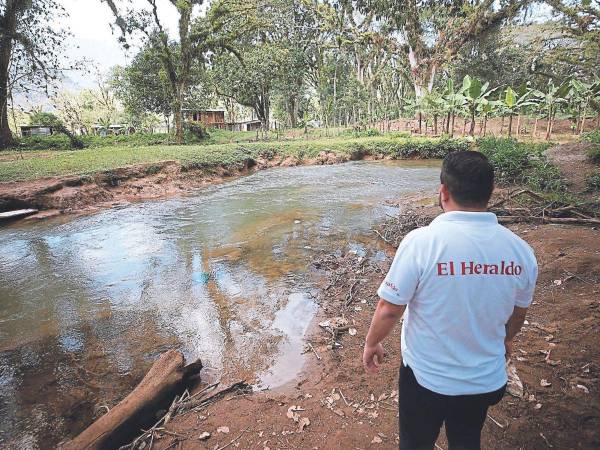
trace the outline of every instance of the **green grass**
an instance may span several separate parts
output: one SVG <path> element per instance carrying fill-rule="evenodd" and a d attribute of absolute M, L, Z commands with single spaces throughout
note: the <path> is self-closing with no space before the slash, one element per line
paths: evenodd
<path fill-rule="evenodd" d="M 468 149 L 468 143 L 462 140 L 414 138 L 377 136 L 358 138 L 336 138 L 317 140 L 306 140 L 204 145 L 158 145 L 134 147 L 128 146 L 110 146 L 72 151 L 71 150 L 31 151 L 24 153 L 24 159 L 17 159 L 18 152 L 12 151 L 0 152 L 0 182 L 35 179 L 50 176 L 90 174 L 136 164 L 154 163 L 167 160 L 176 160 L 186 169 L 242 164 L 250 158 L 256 159 L 261 158 L 269 159 L 293 156 L 301 160 L 313 158 L 323 151 L 335 153 L 349 159 L 360 159 L 363 155 L 382 154 L 397 158 L 442 158 L 451 151 Z"/>
<path fill-rule="evenodd" d="M 497 138 L 490 137 L 477 140 L 477 145 L 480 151 L 486 155 L 494 167 L 497 183 L 501 185 L 516 184 L 524 184 L 537 191 L 559 194 L 564 194 L 567 190 L 565 181 L 561 176 L 557 167 L 552 164 L 543 156 L 543 152 L 552 144 L 548 143 L 527 143 L 508 138 Z"/>
<path fill-rule="evenodd" d="M 112 146 L 125 147 L 135 147 L 159 145 L 175 145 L 173 134 L 159 133 L 135 133 L 127 135 L 110 135 L 106 136 L 88 135 L 78 136 L 87 148 L 100 148 Z M 226 130 L 211 129 L 207 138 L 199 139 L 191 133 L 186 133 L 185 139 L 187 144 L 202 144 L 207 145 L 246 142 L 253 141 L 256 137 L 256 132 L 234 132 Z M 37 150 L 71 150 L 70 142 L 67 136 L 60 134 L 49 136 L 40 136 L 22 137 L 18 139 L 18 145 L 16 150 L 28 151 Z"/>

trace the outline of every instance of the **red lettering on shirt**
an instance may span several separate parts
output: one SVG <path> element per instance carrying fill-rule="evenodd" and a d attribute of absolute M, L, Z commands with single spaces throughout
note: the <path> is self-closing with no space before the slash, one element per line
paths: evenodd
<path fill-rule="evenodd" d="M 518 276 L 522 273 L 523 267 L 514 261 L 508 261 L 501 260 L 500 264 L 490 263 L 481 263 L 474 261 L 461 261 L 458 263 L 459 269 L 459 275 L 463 276 L 476 275 L 493 275 Z M 440 262 L 436 263 L 437 271 L 438 276 L 455 276 L 455 268 L 454 261 L 449 261 L 447 262 Z"/>

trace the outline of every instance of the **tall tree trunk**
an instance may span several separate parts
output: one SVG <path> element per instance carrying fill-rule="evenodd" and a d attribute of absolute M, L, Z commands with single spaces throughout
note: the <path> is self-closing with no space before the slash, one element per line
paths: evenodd
<path fill-rule="evenodd" d="M 437 137 L 438 133 L 438 115 L 436 114 L 434 114 L 434 133 Z"/>
<path fill-rule="evenodd" d="M 451 112 L 449 111 L 447 115 L 446 122 L 446 126 L 445 128 L 446 134 L 450 134 L 450 126 L 451 116 Z"/>
<path fill-rule="evenodd" d="M 453 112 L 451 116 L 451 122 L 450 137 L 454 137 L 455 118 L 455 113 Z"/>
<path fill-rule="evenodd" d="M 518 114 L 517 119 L 517 128 L 516 133 L 517 139 L 520 135 L 520 128 L 521 116 L 522 115 Z"/>
<path fill-rule="evenodd" d="M 175 107 L 173 108 L 175 132 L 175 136 L 177 144 L 183 144 L 184 142 L 183 118 L 182 108 L 178 99 L 174 105 Z"/>
<path fill-rule="evenodd" d="M 12 39 L 16 30 L 17 16 L 20 6 L 16 4 L 17 0 L 8 0 L 5 6 L 3 26 L 0 41 L 0 148 L 5 148 L 14 144 L 14 139 L 10 129 L 8 116 L 9 80 L 9 67 L 13 44 Z"/>
<path fill-rule="evenodd" d="M 512 135 L 512 124 L 513 118 L 512 114 L 509 115 L 508 132 L 508 136 L 511 137 Z"/>
<path fill-rule="evenodd" d="M 503 115 L 501 118 L 501 122 L 500 135 L 502 135 L 504 127 L 505 118 Z"/>
<path fill-rule="evenodd" d="M 483 136 L 485 137 L 487 133 L 487 124 L 488 118 L 487 114 L 484 115 L 483 124 Z"/>
<path fill-rule="evenodd" d="M 533 132 L 532 136 L 535 138 L 537 137 L 537 130 L 539 118 L 536 116 L 534 121 L 534 125 Z"/>

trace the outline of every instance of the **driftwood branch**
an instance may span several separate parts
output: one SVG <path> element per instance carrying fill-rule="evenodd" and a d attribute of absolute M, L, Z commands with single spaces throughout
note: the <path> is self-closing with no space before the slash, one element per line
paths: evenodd
<path fill-rule="evenodd" d="M 141 430 L 154 422 L 156 411 L 168 408 L 174 395 L 184 389 L 198 373 L 202 367 L 201 361 L 197 361 L 185 367 L 185 360 L 180 351 L 170 350 L 161 355 L 152 366 L 144 378 L 128 396 L 108 412 L 93 423 L 73 440 L 64 444 L 61 448 L 68 450 L 117 448 L 128 441 Z M 156 428 L 164 421 L 164 417 L 152 427 Z"/>

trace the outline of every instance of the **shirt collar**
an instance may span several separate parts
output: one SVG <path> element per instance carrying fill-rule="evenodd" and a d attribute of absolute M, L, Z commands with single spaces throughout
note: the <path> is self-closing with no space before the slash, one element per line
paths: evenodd
<path fill-rule="evenodd" d="M 436 217 L 431 223 L 444 222 L 465 222 L 470 223 L 493 224 L 498 224 L 497 218 L 495 214 L 490 212 L 481 212 L 459 211 L 454 211 L 450 212 L 443 213 Z"/>

